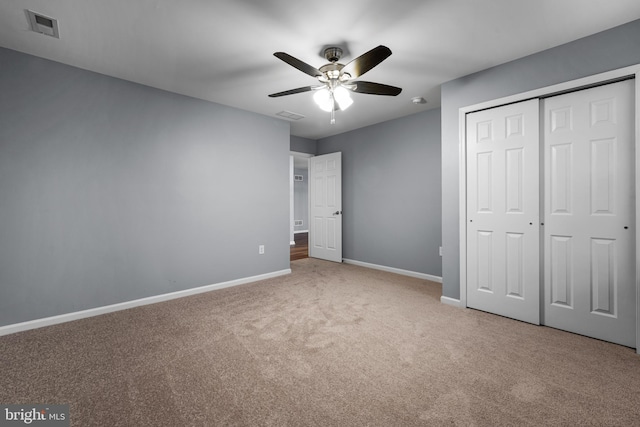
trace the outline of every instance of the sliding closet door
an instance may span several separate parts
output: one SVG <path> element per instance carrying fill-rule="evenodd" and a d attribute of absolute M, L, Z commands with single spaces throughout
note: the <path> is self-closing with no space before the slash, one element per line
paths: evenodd
<path fill-rule="evenodd" d="M 634 147 L 633 80 L 616 83 L 544 99 L 545 202 L 544 229 L 544 324 L 557 328 L 629 346 L 635 347 L 635 276 Z"/>
<path fill-rule="evenodd" d="M 540 290 L 539 269 L 540 258 L 539 215 L 539 100 L 530 100 L 467 115 L 467 276 L 467 306 L 539 325 Z"/>

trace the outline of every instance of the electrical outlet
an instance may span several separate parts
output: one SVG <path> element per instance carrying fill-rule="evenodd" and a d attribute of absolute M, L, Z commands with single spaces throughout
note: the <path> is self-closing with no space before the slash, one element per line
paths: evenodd
<path fill-rule="evenodd" d="M 442 256 L 443 254 L 443 250 L 441 245 L 439 248 L 439 256 Z"/>
<path fill-rule="evenodd" d="M 264 254 L 265 252 L 265 246 L 263 245 L 259 245 L 259 254 Z"/>

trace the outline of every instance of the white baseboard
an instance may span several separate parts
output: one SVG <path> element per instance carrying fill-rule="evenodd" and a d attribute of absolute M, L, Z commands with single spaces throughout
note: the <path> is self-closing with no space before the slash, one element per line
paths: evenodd
<path fill-rule="evenodd" d="M 295 245 L 295 241 L 291 240 L 293 241 L 290 241 L 290 246 L 294 246 Z"/>
<path fill-rule="evenodd" d="M 294 234 L 303 233 L 307 233 L 310 231 L 308 230 L 296 230 L 295 229 Z"/>
<path fill-rule="evenodd" d="M 441 303 L 444 304 L 449 305 L 460 308 L 461 306 L 462 308 L 461 303 L 459 299 L 456 299 L 444 296 L 441 296 Z"/>
<path fill-rule="evenodd" d="M 344 263 L 385 271 L 407 276 L 418 278 L 435 282 L 442 283 L 442 278 L 438 276 L 435 276 L 423 273 L 416 272 L 390 267 L 368 263 L 354 260 L 347 259 L 343 259 Z"/>
<path fill-rule="evenodd" d="M 0 336 L 62 323 L 105 314 L 113 312 L 175 299 L 197 294 L 272 278 L 292 273 L 290 268 L 279 271 L 243 278 L 195 288 L 139 299 L 96 308 L 54 316 L 0 327 Z"/>

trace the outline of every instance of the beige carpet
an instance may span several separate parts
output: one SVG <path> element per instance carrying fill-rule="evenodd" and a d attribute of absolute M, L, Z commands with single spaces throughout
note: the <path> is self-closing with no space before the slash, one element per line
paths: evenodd
<path fill-rule="evenodd" d="M 441 288 L 439 284 L 359 267 L 306 259 L 293 262 L 291 275 L 41 329 L 0 337 L 0 403 L 69 403 L 73 426 L 337 426 L 532 425 L 640 425 L 640 357 L 631 349 L 548 328 L 539 327 L 476 311 L 458 309 L 439 303 Z"/>

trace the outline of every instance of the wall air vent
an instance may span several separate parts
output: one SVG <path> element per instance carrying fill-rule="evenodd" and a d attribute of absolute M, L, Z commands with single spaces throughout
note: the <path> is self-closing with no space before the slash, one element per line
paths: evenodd
<path fill-rule="evenodd" d="M 283 117 L 292 120 L 299 120 L 305 118 L 305 116 L 301 114 L 296 113 L 284 110 L 275 114 L 278 116 Z"/>
<path fill-rule="evenodd" d="M 294 175 L 294 181 L 303 181 L 304 179 L 303 180 L 303 175 Z"/>
<path fill-rule="evenodd" d="M 52 37 L 59 38 L 58 22 L 56 19 L 49 17 L 43 15 L 26 9 L 26 13 L 29 20 L 32 31 L 47 35 Z"/>

